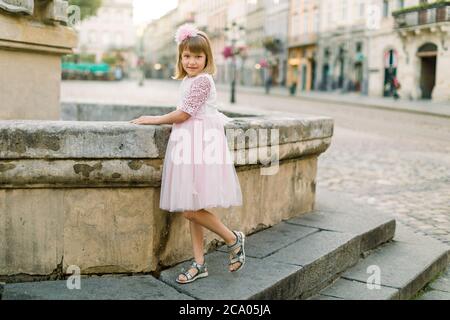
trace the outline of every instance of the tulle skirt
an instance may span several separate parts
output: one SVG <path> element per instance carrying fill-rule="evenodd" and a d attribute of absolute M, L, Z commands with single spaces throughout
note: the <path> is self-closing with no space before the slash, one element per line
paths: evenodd
<path fill-rule="evenodd" d="M 170 212 L 193 211 L 203 209 L 219 207 L 225 208 L 242 205 L 242 197 L 241 188 L 228 145 L 224 129 L 225 123 L 233 120 L 218 112 L 214 114 L 194 116 L 181 123 L 173 125 L 166 151 L 163 167 L 161 187 L 160 208 Z"/>

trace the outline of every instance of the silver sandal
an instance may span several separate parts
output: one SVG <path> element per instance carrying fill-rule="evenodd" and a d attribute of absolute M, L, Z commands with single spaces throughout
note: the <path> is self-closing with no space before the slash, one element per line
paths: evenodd
<path fill-rule="evenodd" d="M 229 266 L 233 265 L 239 261 L 240 265 L 237 269 L 233 270 L 234 271 L 228 270 L 231 272 L 235 272 L 240 271 L 243 267 L 245 263 L 245 247 L 244 249 L 245 241 L 245 234 L 239 231 L 233 231 L 233 232 L 236 236 L 237 239 L 235 244 L 230 246 L 227 246 L 229 251 L 231 260 L 230 261 Z M 238 248 L 241 248 L 236 252 L 233 251 Z"/>
<path fill-rule="evenodd" d="M 203 264 L 199 264 L 194 261 L 193 261 L 190 268 L 187 271 L 183 272 L 184 270 L 180 273 L 176 279 L 176 282 L 181 284 L 185 284 L 190 283 L 200 278 L 203 278 L 208 276 L 208 272 L 206 262 Z M 193 268 L 197 269 L 197 274 L 193 275 L 188 271 Z M 186 278 L 186 280 L 179 280 L 180 275 L 184 275 Z"/>

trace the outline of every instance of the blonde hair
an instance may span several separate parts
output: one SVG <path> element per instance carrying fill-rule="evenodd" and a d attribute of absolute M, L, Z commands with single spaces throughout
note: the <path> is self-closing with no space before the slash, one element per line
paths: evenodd
<path fill-rule="evenodd" d="M 183 67 L 182 62 L 182 54 L 185 49 L 187 49 L 192 53 L 199 53 L 203 52 L 206 56 L 206 60 L 205 67 L 202 71 L 215 76 L 216 71 L 216 67 L 213 56 L 210 41 L 207 35 L 203 31 L 198 31 L 198 35 L 194 37 L 190 37 L 186 39 L 178 45 L 178 55 L 177 59 L 176 72 L 173 78 L 177 80 L 182 80 L 187 74 Z"/>

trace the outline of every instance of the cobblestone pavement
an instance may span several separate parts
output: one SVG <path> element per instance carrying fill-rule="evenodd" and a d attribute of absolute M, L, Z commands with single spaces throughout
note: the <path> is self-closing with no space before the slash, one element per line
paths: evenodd
<path fill-rule="evenodd" d="M 445 152 L 445 146 L 438 143 L 419 144 L 403 142 L 385 137 L 362 134 L 357 134 L 353 131 L 337 127 L 333 144 L 327 152 L 321 156 L 319 164 L 318 183 L 331 190 L 346 192 L 353 195 L 356 202 L 362 202 L 370 204 L 383 211 L 391 213 L 395 216 L 397 220 L 411 227 L 419 233 L 429 235 L 450 245 L 450 160 L 449 151 Z"/>
<path fill-rule="evenodd" d="M 356 202 L 367 203 L 379 209 L 393 214 L 399 222 L 411 227 L 418 233 L 428 235 L 450 245 L 450 119 L 431 116 L 405 113 L 300 100 L 296 98 L 266 96 L 258 94 L 244 94 L 238 92 L 236 110 L 241 106 L 250 106 L 262 109 L 301 114 L 311 114 L 329 116 L 335 119 L 335 131 L 331 147 L 319 158 L 318 184 L 331 190 L 343 191 L 353 196 Z M 158 105 L 175 103 L 173 92 L 177 87 L 177 82 L 151 81 L 139 89 L 135 83 L 105 84 L 97 83 L 93 85 L 76 82 L 62 84 L 62 101 L 101 101 L 116 102 L 125 100 L 131 104 L 141 104 Z M 219 98 L 225 105 L 229 95 L 227 91 L 219 91 Z M 119 86 L 116 90 L 110 90 Z"/>
<path fill-rule="evenodd" d="M 332 116 L 335 120 L 335 131 L 330 149 L 320 156 L 317 183 L 322 186 L 333 191 L 343 191 L 351 195 L 356 202 L 370 204 L 382 211 L 392 213 L 397 221 L 413 228 L 417 233 L 431 236 L 450 245 L 450 119 L 388 111 L 302 101 L 290 98 L 279 101 L 272 100 L 268 97 L 264 97 L 256 102 L 254 97 L 250 98 L 263 108 L 275 108 L 293 112 Z M 245 102 L 248 96 L 241 96 L 241 101 Z"/>

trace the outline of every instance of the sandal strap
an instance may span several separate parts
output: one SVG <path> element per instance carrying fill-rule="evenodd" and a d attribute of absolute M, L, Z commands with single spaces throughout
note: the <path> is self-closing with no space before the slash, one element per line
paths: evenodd
<path fill-rule="evenodd" d="M 207 268 L 206 262 L 203 264 L 198 264 L 197 262 L 193 261 L 191 265 L 191 268 L 193 268 L 197 269 L 198 273 L 196 274 L 199 274 L 205 272 L 206 272 Z"/>
<path fill-rule="evenodd" d="M 238 248 L 241 247 L 242 247 L 242 236 L 240 232 L 231 231 L 236 235 L 236 243 L 230 246 L 226 246 L 228 247 L 228 251 L 233 251 Z"/>
<path fill-rule="evenodd" d="M 186 277 L 186 281 L 190 280 L 198 275 L 207 271 L 207 266 L 205 262 L 203 265 L 199 264 L 194 261 L 193 261 L 190 267 L 187 271 L 183 272 L 182 272 L 178 275 L 183 275 Z M 193 275 L 188 271 L 193 268 L 197 269 L 197 273 L 194 275 Z"/>
<path fill-rule="evenodd" d="M 243 256 L 242 256 L 235 258 L 231 259 L 229 264 L 231 265 L 236 263 L 240 263 L 243 264 L 245 260 L 244 261 Z"/>
<path fill-rule="evenodd" d="M 182 274 L 186 277 L 186 280 L 191 280 L 194 276 L 190 273 L 188 272 L 190 271 L 187 271 Z"/>

